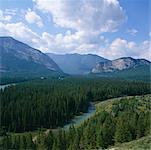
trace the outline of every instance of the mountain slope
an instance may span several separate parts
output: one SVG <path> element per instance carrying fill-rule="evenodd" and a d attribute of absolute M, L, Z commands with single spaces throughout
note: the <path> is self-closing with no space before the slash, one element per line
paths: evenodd
<path fill-rule="evenodd" d="M 116 63 L 116 59 L 112 64 L 112 61 L 108 61 L 105 65 L 105 62 L 104 64 L 98 63 L 96 67 L 92 69 L 91 75 L 103 77 L 111 77 L 125 79 L 135 80 L 139 80 L 147 82 L 149 82 L 151 81 L 150 74 L 151 63 L 149 61 L 142 59 L 138 59 L 126 58 L 122 58 L 122 59 L 126 59 L 126 61 L 123 60 L 122 61 L 122 63 L 117 64 L 117 68 L 115 64 L 120 61 L 119 60 L 119 58 L 117 62 Z M 129 60 L 129 59 L 133 61 L 127 62 L 128 59 Z"/>
<path fill-rule="evenodd" d="M 102 62 L 99 63 L 92 69 L 92 73 L 100 73 L 113 72 L 117 72 L 123 70 L 134 68 L 141 66 L 146 66 L 151 65 L 151 62 L 147 61 L 149 60 L 141 59 L 134 59 L 130 57 L 122 57 L 124 58 L 120 58 L 112 61 Z"/>
<path fill-rule="evenodd" d="M 108 61 L 108 60 L 99 56 L 90 54 L 81 55 L 79 54 L 67 54 L 61 55 L 57 54 L 47 53 L 48 56 L 54 60 L 65 73 L 74 74 L 86 74 L 90 72 L 90 71 L 97 63 L 102 62 Z"/>
<path fill-rule="evenodd" d="M 61 72 L 61 70 L 53 60 L 46 55 L 39 51 L 21 42 L 16 40 L 11 37 L 0 37 L 0 63 L 0 73 L 3 74 L 21 74 L 28 73 L 26 74 L 38 73 L 42 74 L 54 72 Z"/>

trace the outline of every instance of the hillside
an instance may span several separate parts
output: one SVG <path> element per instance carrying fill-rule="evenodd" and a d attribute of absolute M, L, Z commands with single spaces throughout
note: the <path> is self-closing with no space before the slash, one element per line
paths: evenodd
<path fill-rule="evenodd" d="M 125 79 L 128 78 L 126 79 L 140 80 L 147 81 L 151 81 L 150 74 L 150 72 L 151 66 L 147 65 L 143 65 L 145 66 L 138 66 L 138 67 L 125 70 L 118 72 L 113 73 L 111 74 L 115 77 L 117 77 Z"/>
<path fill-rule="evenodd" d="M 136 59 L 129 57 L 124 57 L 122 58 L 116 59 L 111 61 L 103 62 L 98 63 L 92 70 L 92 73 L 103 73 L 116 72 L 128 69 L 130 69 L 142 66 L 150 66 L 151 64 L 151 62 L 147 60 L 143 59 Z"/>
<path fill-rule="evenodd" d="M 110 72 L 105 72 L 95 73 L 91 73 L 92 77 L 94 74 L 94 76 L 105 77 L 111 77 L 124 79 L 137 80 L 144 81 L 146 82 L 151 81 L 150 74 L 151 65 L 141 65 L 139 66 L 138 66 L 134 68 L 125 69 L 120 71 Z"/>
<path fill-rule="evenodd" d="M 146 136 L 139 139 L 135 140 L 133 140 L 133 141 L 120 144 L 115 145 L 115 146 L 108 149 L 109 150 L 150 150 L 151 148 L 151 136 Z"/>
<path fill-rule="evenodd" d="M 47 74 L 51 75 L 51 74 L 59 72 L 61 73 L 62 71 L 54 61 L 46 55 L 40 51 L 29 46 L 19 41 L 18 41 L 11 37 L 0 37 L 0 63 L 0 72 L 2 76 L 9 76 L 24 75 L 22 76 L 31 75 L 43 75 Z"/>

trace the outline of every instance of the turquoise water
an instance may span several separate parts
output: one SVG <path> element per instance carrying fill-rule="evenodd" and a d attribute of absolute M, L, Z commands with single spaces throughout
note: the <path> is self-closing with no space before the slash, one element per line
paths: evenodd
<path fill-rule="evenodd" d="M 70 129 L 68 128 L 72 125 L 77 126 L 79 125 L 89 118 L 95 114 L 96 108 L 94 104 L 92 103 L 90 103 L 90 105 L 88 109 L 88 112 L 86 113 L 81 114 L 83 115 L 76 116 L 72 119 L 69 121 L 70 122 L 66 124 L 63 128 L 66 129 Z M 0 84 L 0 89 L 6 89 L 4 88 L 12 85 L 16 85 L 14 82 L 13 84 L 1 85 Z"/>
<path fill-rule="evenodd" d="M 89 118 L 95 114 L 96 109 L 95 105 L 91 103 L 91 104 L 89 108 L 87 113 L 83 113 L 83 114 L 79 116 L 75 116 L 72 120 L 63 127 L 65 129 L 70 129 L 68 128 L 72 125 L 77 126 L 79 125 Z"/>

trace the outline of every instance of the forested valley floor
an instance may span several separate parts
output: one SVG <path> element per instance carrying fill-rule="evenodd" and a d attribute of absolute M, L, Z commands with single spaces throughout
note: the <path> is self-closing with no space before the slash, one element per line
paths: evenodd
<path fill-rule="evenodd" d="M 61 80 L 55 79 L 51 79 L 32 81 L 18 84 L 18 85 L 8 87 L 3 90 L 0 90 L 1 104 L 1 116 L 0 145 L 1 149 L 43 149 L 64 150 L 68 149 L 72 150 L 93 149 L 105 149 L 118 143 L 128 142 L 150 134 L 150 122 L 149 118 L 150 114 L 150 95 L 145 95 L 150 93 L 150 84 L 142 82 L 126 81 L 114 79 L 100 78 L 93 79 L 89 78 L 66 78 Z M 87 112 L 90 102 L 99 102 L 96 107 L 97 107 L 96 114 L 79 126 L 72 126 L 66 131 L 61 128 L 76 115 L 78 115 Z M 44 131 L 46 129 L 58 128 L 59 126 L 60 129 L 55 132 L 50 130 L 46 135 Z M 38 138 L 34 141 L 33 141 L 35 134 Z M 112 99 L 110 98 L 123 97 L 123 98 Z M 141 96 L 134 96 L 139 95 Z M 129 96 L 131 97 L 124 97 Z"/>

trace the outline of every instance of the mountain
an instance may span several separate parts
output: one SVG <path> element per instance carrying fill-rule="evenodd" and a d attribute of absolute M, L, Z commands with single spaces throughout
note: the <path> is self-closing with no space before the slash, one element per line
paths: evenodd
<path fill-rule="evenodd" d="M 108 60 L 104 58 L 97 55 L 89 54 L 82 55 L 78 54 L 74 53 L 76 54 L 67 54 L 61 55 L 57 54 L 47 53 L 48 56 L 54 60 L 65 73 L 72 74 L 85 74 L 89 73 L 91 69 L 95 66 L 96 66 L 96 64 L 100 62 L 104 62 L 108 61 Z"/>
<path fill-rule="evenodd" d="M 56 72 L 62 72 L 61 70 L 55 62 L 49 57 L 45 54 L 40 51 L 29 46 L 28 45 L 14 39 L 15 38 L 9 37 L 0 37 L 0 55 L 0 72 L 2 75 L 5 74 L 9 75 L 12 74 L 46 74 L 44 73 L 50 74 Z"/>
<path fill-rule="evenodd" d="M 98 63 L 95 68 L 92 69 L 92 71 L 90 75 L 94 76 L 105 77 L 111 77 L 129 80 L 138 80 L 147 82 L 151 82 L 150 74 L 151 62 L 147 61 L 149 60 L 141 59 L 134 59 L 129 57 L 126 57 L 118 59 L 111 61 L 109 61 L 105 63 Z"/>
<path fill-rule="evenodd" d="M 147 60 L 143 59 L 136 59 L 129 57 L 122 57 L 124 58 L 120 58 L 112 61 L 103 62 L 99 62 L 92 70 L 92 73 L 103 73 L 116 72 L 124 70 L 129 69 L 135 68 L 141 66 L 151 65 L 151 62 Z"/>

